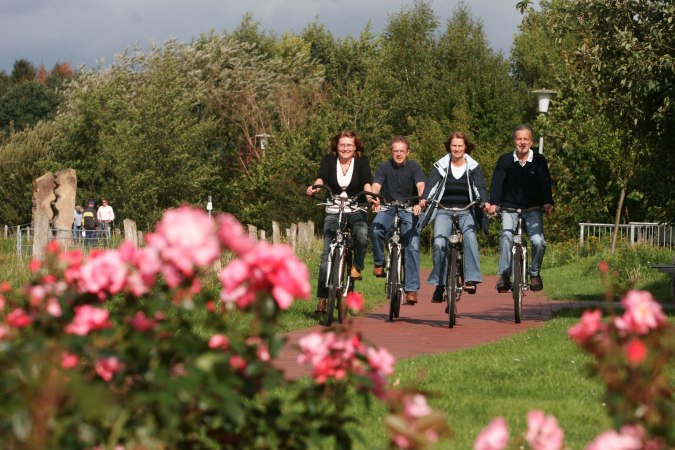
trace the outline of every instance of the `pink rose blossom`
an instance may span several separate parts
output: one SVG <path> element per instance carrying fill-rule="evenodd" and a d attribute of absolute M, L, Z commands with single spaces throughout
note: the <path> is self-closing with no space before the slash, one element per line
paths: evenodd
<path fill-rule="evenodd" d="M 148 318 L 146 314 L 142 311 L 138 311 L 131 320 L 130 322 L 133 328 L 137 331 L 142 333 L 153 329 L 156 325 L 156 321 L 150 318 Z"/>
<path fill-rule="evenodd" d="M 6 305 L 6 301 L 4 296 L 0 294 L 0 311 L 4 309 Z"/>
<path fill-rule="evenodd" d="M 474 444 L 474 450 L 502 450 L 506 448 L 509 439 L 509 435 L 505 419 L 501 417 L 497 417 L 489 425 L 480 432 Z"/>
<path fill-rule="evenodd" d="M 527 420 L 527 431 L 525 437 L 532 450 L 558 450 L 562 448 L 564 437 L 564 432 L 558 425 L 556 418 L 553 416 L 545 416 L 543 412 L 539 410 L 533 410 L 528 413 Z"/>
<path fill-rule="evenodd" d="M 236 255 L 241 256 L 252 249 L 254 245 L 254 241 L 248 235 L 239 221 L 232 214 L 222 214 L 217 217 L 219 228 L 218 233 L 218 237 L 223 246 L 236 254 Z"/>
<path fill-rule="evenodd" d="M 587 340 L 591 338 L 599 331 L 603 328 L 601 320 L 602 316 L 602 311 L 598 309 L 591 311 L 588 310 L 583 313 L 579 323 L 569 328 L 568 332 L 568 336 L 582 346 Z"/>
<path fill-rule="evenodd" d="M 37 259 L 31 259 L 29 263 L 29 268 L 31 272 L 31 273 L 35 273 L 39 271 L 42 267 L 42 261 L 41 261 Z"/>
<path fill-rule="evenodd" d="M 245 359 L 239 355 L 233 355 L 230 359 L 229 364 L 231 368 L 235 370 L 240 372 L 246 369 L 247 363 Z"/>
<path fill-rule="evenodd" d="M 12 327 L 17 328 L 22 328 L 31 325 L 33 321 L 32 317 L 27 314 L 22 308 L 16 308 L 11 312 L 7 315 L 6 320 L 7 324 Z"/>
<path fill-rule="evenodd" d="M 262 291 L 270 291 L 280 309 L 288 309 L 295 298 L 309 298 L 309 278 L 307 270 L 303 263 L 299 261 L 287 245 L 272 245 L 265 242 L 259 242 L 245 254 L 229 263 L 219 274 L 219 278 L 223 286 L 221 293 L 221 299 L 226 302 L 236 303 L 240 307 L 248 307 L 255 298 L 256 293 Z"/>
<path fill-rule="evenodd" d="M 108 381 L 112 380 L 113 376 L 121 370 L 122 366 L 117 357 L 113 356 L 109 357 L 104 357 L 97 360 L 95 367 L 95 371 L 103 380 Z"/>
<path fill-rule="evenodd" d="M 223 334 L 215 334 L 210 338 L 208 343 L 208 347 L 212 349 L 227 349 L 229 346 L 229 340 L 227 336 Z"/>
<path fill-rule="evenodd" d="M 662 311 L 661 305 L 655 301 L 649 291 L 644 291 L 632 290 L 623 298 L 622 303 L 626 309 L 623 316 L 616 319 L 615 323 L 618 329 L 626 333 L 636 333 L 640 335 L 646 334 L 651 330 L 658 328 L 666 323 L 666 319 Z"/>
<path fill-rule="evenodd" d="M 404 417 L 410 420 L 414 420 L 428 415 L 432 413 L 432 409 L 428 404 L 425 396 L 421 394 L 417 394 L 410 396 L 405 396 L 403 400 L 404 405 L 403 412 Z"/>
<path fill-rule="evenodd" d="M 362 294 L 357 292 L 350 292 L 347 296 L 346 301 L 346 305 L 352 312 L 357 313 L 361 312 L 364 307 L 364 300 Z"/>
<path fill-rule="evenodd" d="M 642 434 L 640 429 L 634 426 L 625 426 L 621 428 L 620 432 L 613 430 L 609 430 L 601 434 L 592 441 L 584 450 L 643 450 Z"/>
<path fill-rule="evenodd" d="M 184 278 L 193 276 L 196 268 L 206 268 L 220 257 L 220 244 L 216 235 L 216 228 L 214 223 L 206 213 L 199 209 L 183 206 L 182 207 L 165 212 L 154 232 L 146 237 L 147 246 L 157 250 L 161 260 L 167 263 L 162 266 L 162 271 L 170 287 L 176 287 Z"/>
<path fill-rule="evenodd" d="M 387 349 L 383 348 L 376 349 L 370 346 L 367 351 L 367 356 L 369 364 L 371 365 L 372 369 L 385 375 L 391 375 L 393 372 L 393 367 L 395 363 L 395 359 L 391 353 Z"/>
<path fill-rule="evenodd" d="M 0 341 L 4 340 L 10 335 L 10 331 L 8 327 L 4 325 L 0 325 Z"/>
<path fill-rule="evenodd" d="M 28 301 L 31 306 L 35 307 L 39 307 L 42 303 L 47 294 L 47 290 L 45 286 L 39 285 L 33 285 L 28 288 Z"/>
<path fill-rule="evenodd" d="M 46 309 L 48 313 L 52 316 L 57 318 L 62 316 L 62 309 L 60 304 L 58 300 L 54 297 L 50 297 L 47 302 L 47 307 Z"/>
<path fill-rule="evenodd" d="M 101 299 L 105 298 L 105 294 L 114 295 L 122 291 L 125 286 L 128 273 L 128 267 L 121 258 L 119 253 L 113 249 L 109 251 L 101 252 L 90 258 L 82 267 L 80 271 L 80 287 L 81 291 L 98 295 Z"/>
<path fill-rule="evenodd" d="M 628 360 L 633 367 L 643 362 L 646 358 L 648 354 L 648 349 L 646 345 L 641 340 L 637 339 L 631 339 L 627 344 L 625 348 L 625 353 Z"/>
<path fill-rule="evenodd" d="M 65 351 L 61 353 L 61 367 L 64 369 L 69 369 L 75 367 L 79 362 L 79 356 L 78 356 Z"/>
<path fill-rule="evenodd" d="M 72 322 L 66 326 L 65 331 L 70 334 L 75 334 L 83 336 L 94 330 L 104 329 L 112 327 L 112 323 L 108 320 L 109 316 L 109 312 L 107 310 L 100 308 L 96 308 L 90 305 L 75 306 L 75 316 Z"/>

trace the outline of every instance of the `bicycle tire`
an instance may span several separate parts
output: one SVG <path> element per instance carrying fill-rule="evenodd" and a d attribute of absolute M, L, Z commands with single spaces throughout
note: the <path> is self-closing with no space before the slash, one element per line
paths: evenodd
<path fill-rule="evenodd" d="M 522 311 L 522 307 L 523 287 L 525 283 L 523 271 L 523 252 L 521 247 L 517 245 L 513 257 L 513 272 L 512 293 L 514 304 L 515 323 L 521 323 Z"/>
<path fill-rule="evenodd" d="M 405 248 L 402 248 L 403 252 L 399 253 L 400 259 L 399 257 L 400 263 L 398 266 L 398 279 L 400 287 L 404 288 L 405 284 Z M 398 291 L 398 296 L 397 307 L 395 317 L 397 318 L 399 317 L 401 302 L 402 295 L 402 291 L 400 288 Z"/>
<path fill-rule="evenodd" d="M 448 304 L 449 324 L 449 328 L 453 328 L 456 323 L 457 301 L 459 289 L 461 289 L 461 285 L 457 285 L 459 281 L 458 276 L 458 251 L 455 247 L 450 249 L 449 272 L 448 279 L 446 284 L 446 288 Z"/>
<path fill-rule="evenodd" d="M 336 247 L 332 257 L 331 272 L 329 275 L 328 294 L 326 312 L 324 319 L 324 326 L 331 326 L 334 319 L 334 313 L 338 299 L 341 295 L 340 289 L 341 279 L 340 275 L 343 267 L 341 253 Z"/>
<path fill-rule="evenodd" d="M 399 281 L 399 257 L 398 248 L 394 247 L 390 254 L 390 270 L 388 278 L 389 309 L 389 321 L 393 322 L 394 318 L 398 317 L 400 308 L 400 291 L 398 287 Z"/>
<path fill-rule="evenodd" d="M 337 315 L 338 323 L 343 325 L 345 316 L 347 312 L 345 301 L 347 295 L 354 290 L 354 279 L 352 279 L 349 272 L 353 263 L 353 255 L 351 247 L 349 247 L 344 250 L 346 253 L 343 259 L 343 269 L 341 273 L 342 281 L 342 287 L 336 300 Z"/>

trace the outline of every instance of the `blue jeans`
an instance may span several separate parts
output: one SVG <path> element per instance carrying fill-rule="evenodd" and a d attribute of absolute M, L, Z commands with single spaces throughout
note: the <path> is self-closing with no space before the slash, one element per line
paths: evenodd
<path fill-rule="evenodd" d="M 428 279 L 428 284 L 445 285 L 447 279 L 448 265 L 448 240 L 452 227 L 452 221 L 450 213 L 439 209 L 436 215 L 434 226 L 433 267 L 432 271 Z M 473 281 L 477 283 L 482 283 L 482 274 L 480 268 L 479 252 L 476 234 L 476 226 L 473 215 L 468 211 L 458 212 L 460 230 L 463 236 L 464 256 L 464 281 Z"/>
<path fill-rule="evenodd" d="M 531 211 L 523 214 L 523 220 L 526 232 L 532 243 L 532 255 L 529 267 L 529 272 L 531 276 L 539 276 L 546 247 L 546 243 L 543 233 L 543 220 L 541 211 Z M 517 225 L 517 213 L 512 213 L 502 212 L 502 229 L 500 238 L 499 274 L 508 277 L 511 275 L 511 268 L 513 255 L 511 250 L 515 229 Z"/>
<path fill-rule="evenodd" d="M 418 217 L 409 212 L 400 212 L 399 215 L 401 222 L 401 230 L 403 241 L 405 248 L 405 291 L 409 292 L 414 291 L 418 291 L 420 287 L 420 282 L 419 269 L 420 265 L 419 244 L 419 237 L 416 228 Z M 372 224 L 372 242 L 374 263 L 377 267 L 384 265 L 384 249 L 386 232 L 391 226 L 394 220 L 394 210 L 383 210 L 377 214 Z"/>
<path fill-rule="evenodd" d="M 352 231 L 352 236 L 354 243 L 354 256 L 353 265 L 361 272 L 364 267 L 364 263 L 368 242 L 368 231 L 367 216 L 365 212 L 360 211 L 343 215 Z M 317 293 L 317 297 L 325 299 L 328 295 L 328 290 L 326 286 L 328 257 L 330 252 L 330 244 L 337 234 L 338 222 L 338 214 L 326 214 L 324 219 L 323 236 L 323 248 L 318 279 Z M 350 271 L 350 268 L 345 269 Z"/>

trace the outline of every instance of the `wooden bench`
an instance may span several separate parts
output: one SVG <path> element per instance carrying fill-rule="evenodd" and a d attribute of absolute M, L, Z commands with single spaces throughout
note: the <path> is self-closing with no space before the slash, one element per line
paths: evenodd
<path fill-rule="evenodd" d="M 659 272 L 666 273 L 671 273 L 670 289 L 670 293 L 671 297 L 675 297 L 675 260 L 674 264 L 668 265 L 654 265 L 650 267 L 657 269 Z"/>

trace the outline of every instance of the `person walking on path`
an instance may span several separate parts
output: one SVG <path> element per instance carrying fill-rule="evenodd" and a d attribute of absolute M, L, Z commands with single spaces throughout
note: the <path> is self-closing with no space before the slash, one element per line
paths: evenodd
<path fill-rule="evenodd" d="M 386 201 L 407 201 L 412 197 L 421 196 L 424 190 L 425 182 L 425 175 L 421 166 L 417 162 L 407 159 L 411 151 L 406 137 L 398 136 L 392 139 L 390 146 L 392 157 L 377 167 L 372 186 L 372 192 L 382 195 Z M 405 249 L 405 284 L 404 288 L 406 295 L 405 301 L 410 304 L 415 304 L 417 300 L 417 292 L 420 287 L 420 274 L 419 236 L 416 226 L 421 209 L 419 205 L 414 205 L 412 213 L 403 211 L 399 212 L 403 242 Z M 393 222 L 395 212 L 391 210 L 381 210 L 379 199 L 375 199 L 372 210 L 378 213 L 373 221 L 371 230 L 374 265 L 373 275 L 377 277 L 384 277 L 384 254 L 385 236 L 387 231 Z"/>
<path fill-rule="evenodd" d="M 74 210 L 74 218 L 72 227 L 73 233 L 73 239 L 75 244 L 79 244 L 82 238 L 82 216 L 84 211 L 83 206 L 77 205 Z"/>
<path fill-rule="evenodd" d="M 102 201 L 102 205 L 98 208 L 97 215 L 97 219 L 99 223 L 103 228 L 106 238 L 110 239 L 111 231 L 111 227 L 115 217 L 113 209 L 110 205 L 108 205 L 107 199 L 103 198 Z"/>
<path fill-rule="evenodd" d="M 336 134 L 331 141 L 331 151 L 322 160 L 314 185 L 327 185 L 337 195 L 344 197 L 351 197 L 364 190 L 371 191 L 372 176 L 368 158 L 364 156 L 365 148 L 358 136 L 353 131 L 345 130 Z M 338 208 L 332 205 L 326 207 L 323 231 L 323 248 L 318 279 L 317 292 L 318 302 L 315 312 L 323 315 L 326 311 L 326 299 L 328 295 L 328 289 L 326 285 L 328 258 L 331 242 L 337 233 L 338 223 Z M 347 207 L 344 212 L 348 225 L 352 230 L 354 241 L 354 260 L 349 275 L 354 279 L 361 279 L 368 242 L 368 229 L 367 216 L 365 212 Z M 305 193 L 310 196 L 320 191 L 308 185 Z"/>
<path fill-rule="evenodd" d="M 96 213 L 95 204 L 93 200 L 89 200 L 86 207 L 83 212 L 82 217 L 82 222 L 85 232 L 85 245 L 89 246 L 93 243 L 98 224 Z"/>
<path fill-rule="evenodd" d="M 514 150 L 500 156 L 495 167 L 490 188 L 490 205 L 487 212 L 494 215 L 498 207 L 526 209 L 540 205 L 545 213 L 551 213 L 554 208 L 551 177 L 546 158 L 541 154 L 533 152 L 531 148 L 533 141 L 533 130 L 527 125 L 518 125 L 513 133 Z M 523 217 L 526 231 L 532 243 L 533 250 L 529 267 L 530 277 L 530 289 L 535 292 L 544 289 L 540 273 L 546 247 L 543 226 L 543 212 L 538 210 L 524 213 Z M 510 291 L 510 281 L 512 261 L 512 254 L 511 250 L 514 232 L 517 222 L 517 214 L 501 211 L 502 229 L 500 236 L 499 279 L 495 288 L 500 292 Z"/>
<path fill-rule="evenodd" d="M 486 184 L 480 164 L 470 156 L 474 148 L 473 144 L 463 132 L 454 132 L 444 144 L 448 154 L 434 164 L 434 170 L 430 173 L 420 205 L 424 208 L 430 200 L 438 201 L 443 207 L 464 207 L 476 199 L 485 200 L 487 196 Z M 451 214 L 443 210 L 434 210 L 435 204 L 431 203 L 429 210 L 425 214 L 425 219 L 421 224 L 422 228 L 430 220 L 434 220 L 433 268 L 427 283 L 437 285 L 431 299 L 433 303 L 442 303 L 448 268 L 448 239 L 452 226 Z M 469 210 L 459 212 L 459 225 L 462 232 L 464 250 L 465 290 L 471 294 L 475 294 L 478 284 L 482 283 L 483 277 L 480 268 L 479 252 L 476 232 L 478 225 L 487 235 L 488 225 L 487 215 L 477 206 Z"/>

